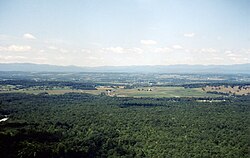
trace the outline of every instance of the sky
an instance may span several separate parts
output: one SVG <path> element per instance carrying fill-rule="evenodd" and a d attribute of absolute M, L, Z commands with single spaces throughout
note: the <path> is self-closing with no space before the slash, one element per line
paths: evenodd
<path fill-rule="evenodd" d="M 0 0 L 0 63 L 30 63 L 60 65 L 91 66 L 89 67 L 102 66 L 154 65 L 196 64 L 209 65 L 224 65 L 250 63 L 250 0 Z"/>

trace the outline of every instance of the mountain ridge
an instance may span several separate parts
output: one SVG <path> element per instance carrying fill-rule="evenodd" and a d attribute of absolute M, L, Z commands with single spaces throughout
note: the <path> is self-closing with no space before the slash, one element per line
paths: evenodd
<path fill-rule="evenodd" d="M 235 74 L 237 73 L 250 74 L 250 63 L 243 64 L 223 65 L 190 65 L 186 64 L 172 65 L 143 65 L 121 66 L 109 66 L 87 67 L 83 67 L 71 65 L 67 66 L 63 66 L 44 64 L 22 63 L 0 63 L 0 71 L 19 71 L 42 72 L 122 72 L 135 73 L 139 72 L 144 73 L 212 73 Z"/>

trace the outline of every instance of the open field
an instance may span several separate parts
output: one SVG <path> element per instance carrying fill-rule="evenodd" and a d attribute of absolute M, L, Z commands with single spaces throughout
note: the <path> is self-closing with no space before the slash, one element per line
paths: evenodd
<path fill-rule="evenodd" d="M 207 93 L 200 88 L 194 88 L 174 87 L 140 87 L 138 88 L 129 89 L 119 88 L 97 88 L 97 90 L 82 90 L 64 89 L 66 88 L 58 89 L 46 90 L 28 89 L 26 90 L 22 89 L 20 90 L 2 91 L 0 93 L 10 93 L 17 92 L 33 94 L 37 94 L 41 93 L 46 92 L 50 94 L 63 94 L 72 92 L 79 93 L 87 93 L 97 95 L 101 94 L 105 94 L 109 96 L 128 97 L 150 97 L 154 98 L 171 97 L 217 97 L 221 95 Z"/>
<path fill-rule="evenodd" d="M 207 86 L 204 88 L 203 89 L 207 92 L 218 92 L 228 94 L 243 95 L 245 95 L 250 94 L 250 87 L 249 85 L 243 86 L 227 86 L 221 85 L 223 86 Z"/>
<path fill-rule="evenodd" d="M 142 88 L 128 89 L 119 89 L 115 90 L 114 94 L 118 96 L 133 97 L 151 97 L 155 98 L 170 97 L 215 97 L 220 95 L 210 94 L 203 92 L 201 88 L 189 88 L 185 89 L 184 87 L 140 87 Z"/>

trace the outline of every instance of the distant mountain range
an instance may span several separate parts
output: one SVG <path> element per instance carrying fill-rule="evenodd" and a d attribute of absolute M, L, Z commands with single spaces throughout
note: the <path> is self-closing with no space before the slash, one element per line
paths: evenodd
<path fill-rule="evenodd" d="M 40 72 L 125 72 L 134 73 L 138 72 L 145 73 L 152 73 L 150 72 L 157 73 L 213 73 L 236 74 L 240 73 L 245 74 L 250 74 L 250 63 L 246 64 L 226 65 L 163 65 L 147 66 L 149 65 L 141 66 L 111 66 L 89 67 L 67 66 L 48 65 L 46 64 L 42 64 L 20 63 L 0 63 L 0 71 L 17 71 Z"/>

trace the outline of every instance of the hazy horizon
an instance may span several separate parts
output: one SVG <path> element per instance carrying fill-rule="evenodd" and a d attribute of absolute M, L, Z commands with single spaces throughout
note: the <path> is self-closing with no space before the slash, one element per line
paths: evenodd
<path fill-rule="evenodd" d="M 77 0 L 72 1 L 60 0 L 51 1 L 3 0 L 0 4 L 0 63 L 27 63 L 44 64 L 66 66 L 71 65 L 84 67 L 109 66 L 159 65 L 176 65 L 180 64 L 199 65 L 225 65 L 250 63 L 250 21 L 249 17 L 250 9 L 250 2 L 247 0 L 240 0 L 236 1 L 232 0 L 211 0 L 207 1 L 191 0 L 190 1 L 180 0 L 173 1 L 167 0 L 123 0 L 119 1 L 111 0 L 104 1 L 98 0 L 85 0 L 81 1 Z"/>
<path fill-rule="evenodd" d="M 80 64 L 80 66 L 72 64 L 70 65 L 60 65 L 54 64 L 40 63 L 24 62 L 4 62 L 0 63 L 1 64 L 30 64 L 43 65 L 56 66 L 69 67 L 67 66 L 83 67 L 88 67 L 92 68 L 97 67 L 125 67 L 142 66 L 147 66 L 145 67 L 150 66 L 183 66 L 181 65 L 186 66 L 184 65 L 193 66 L 225 66 L 242 65 L 250 65 L 250 63 L 233 64 L 177 64 L 161 65 L 119 65 L 121 66 L 109 65 L 93 66 L 81 66 Z"/>

